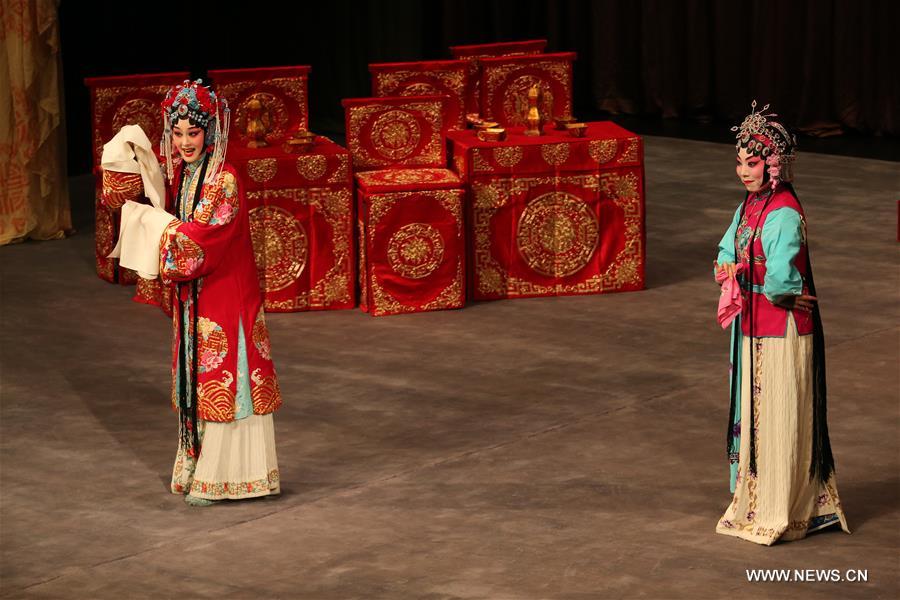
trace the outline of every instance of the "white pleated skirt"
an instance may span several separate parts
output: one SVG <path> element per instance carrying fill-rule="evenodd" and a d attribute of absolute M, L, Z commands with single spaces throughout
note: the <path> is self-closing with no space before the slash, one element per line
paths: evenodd
<path fill-rule="evenodd" d="M 179 444 L 173 471 L 171 490 L 178 495 L 188 493 L 192 496 L 211 500 L 244 499 L 280 493 L 280 479 L 275 444 L 273 414 L 253 415 L 227 423 L 200 421 L 199 430 L 202 441 L 199 460 L 195 462 Z"/>
<path fill-rule="evenodd" d="M 741 397 L 753 401 L 755 422 L 751 423 L 749 402 L 741 402 L 741 423 L 740 454 L 736 488 L 731 504 L 717 524 L 716 532 L 765 545 L 802 538 L 812 531 L 837 524 L 849 533 L 834 477 L 824 484 L 817 479 L 810 480 L 809 473 L 813 436 L 812 335 L 799 336 L 791 316 L 785 338 L 754 338 L 754 391 L 750 390 L 750 338 L 744 337 L 742 350 Z M 757 474 L 749 473 L 750 434 L 756 436 Z"/>

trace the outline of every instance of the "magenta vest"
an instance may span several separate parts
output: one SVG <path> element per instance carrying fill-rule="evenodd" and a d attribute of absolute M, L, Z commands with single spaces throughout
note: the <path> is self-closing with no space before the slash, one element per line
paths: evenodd
<path fill-rule="evenodd" d="M 736 245 L 739 250 L 739 260 L 744 266 L 744 273 L 748 272 L 751 245 L 748 241 L 752 232 L 752 251 L 753 257 L 752 288 L 745 277 L 743 288 L 743 307 L 741 318 L 743 335 L 751 335 L 751 322 L 753 337 L 784 337 L 787 331 L 788 313 L 792 312 L 799 336 L 813 333 L 812 313 L 800 310 L 789 310 L 773 304 L 762 292 L 766 271 L 766 259 L 762 242 L 762 231 L 768 214 L 780 208 L 788 207 L 798 212 L 803 223 L 803 236 L 800 249 L 794 260 L 794 265 L 798 270 L 803 280 L 802 294 L 809 294 L 808 283 L 809 261 L 806 241 L 805 216 L 802 207 L 794 196 L 788 191 L 783 189 L 775 192 L 772 198 L 766 203 L 767 194 L 751 193 L 745 203 L 744 213 L 736 232 Z M 752 317 L 750 306 L 752 302 Z"/>

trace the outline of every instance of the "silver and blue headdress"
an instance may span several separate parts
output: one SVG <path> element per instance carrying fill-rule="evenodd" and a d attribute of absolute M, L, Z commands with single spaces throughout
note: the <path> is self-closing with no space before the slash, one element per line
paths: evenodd
<path fill-rule="evenodd" d="M 194 81 L 186 80 L 170 89 L 161 105 L 164 123 L 163 134 L 160 146 L 160 153 L 165 157 L 167 177 L 171 183 L 174 177 L 172 131 L 174 125 L 181 119 L 188 119 L 191 124 L 204 129 L 206 146 L 205 151 L 209 153 L 207 171 L 204 183 L 210 183 L 215 181 L 223 167 L 230 126 L 230 110 L 225 99 L 220 100 L 213 90 L 202 84 L 202 78 Z"/>

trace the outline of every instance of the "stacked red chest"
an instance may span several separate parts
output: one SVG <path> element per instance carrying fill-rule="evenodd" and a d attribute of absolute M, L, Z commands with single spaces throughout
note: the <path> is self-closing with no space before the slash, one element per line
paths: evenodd
<path fill-rule="evenodd" d="M 584 294 L 643 289 L 645 246 L 642 144 L 640 138 L 610 122 L 589 123 L 585 137 L 572 137 L 564 132 L 550 130 L 541 136 L 524 136 L 521 128 L 512 128 L 505 142 L 480 141 L 472 130 L 450 132 L 455 164 L 467 185 L 469 281 L 470 297 L 481 300 L 535 296 Z"/>
<path fill-rule="evenodd" d="M 125 284 L 137 284 L 135 301 L 162 306 L 168 313 L 170 306 L 167 296 L 170 291 L 157 280 L 148 280 L 140 278 L 132 271 L 118 267 L 116 259 L 106 258 L 115 245 L 118 234 L 118 212 L 101 205 L 100 198 L 102 179 L 99 168 L 104 144 L 108 141 L 125 125 L 139 125 L 154 144 L 161 139 L 163 124 L 160 105 L 170 87 L 188 78 L 188 72 L 172 72 L 167 73 L 84 79 L 91 96 L 93 169 L 95 177 L 95 257 L 97 273 L 103 280 Z"/>
<path fill-rule="evenodd" d="M 452 61 L 423 61 L 419 62 L 370 64 L 369 68 L 372 80 L 372 95 L 378 97 L 438 95 L 446 96 L 445 124 L 447 128 L 463 128 L 465 124 L 465 105 L 469 63 L 461 60 Z"/>
<path fill-rule="evenodd" d="M 359 264 L 362 309 L 375 316 L 461 307 L 464 303 L 464 266 L 463 193 L 459 177 L 446 168 L 446 146 L 443 115 L 446 99 L 442 96 L 411 96 L 344 100 L 347 140 L 357 175 L 360 249 Z"/>
<path fill-rule="evenodd" d="M 544 39 L 509 42 L 452 46 L 450 50 L 454 58 L 466 61 L 468 78 L 466 86 L 466 113 L 477 114 L 482 114 L 481 103 L 480 83 L 481 77 L 481 59 L 486 58 L 512 56 L 542 54 L 548 42 Z"/>
<path fill-rule="evenodd" d="M 295 132 L 308 130 L 307 97 L 308 66 L 209 71 L 217 93 L 228 101 L 232 112 L 232 130 L 227 159 L 237 170 L 244 186 L 249 212 L 255 254 L 266 311 L 283 312 L 352 308 L 355 304 L 355 264 L 354 260 L 352 175 L 349 152 L 328 139 L 318 135 L 310 148 L 294 150 L 289 142 Z"/>
<path fill-rule="evenodd" d="M 577 55 L 572 52 L 557 53 L 481 59 L 480 101 L 481 115 L 484 119 L 495 121 L 504 127 L 524 125 L 528 106 L 527 97 L 529 89 L 536 86 L 539 91 L 539 111 L 548 121 L 555 117 L 570 117 L 572 113 L 573 62 Z"/>

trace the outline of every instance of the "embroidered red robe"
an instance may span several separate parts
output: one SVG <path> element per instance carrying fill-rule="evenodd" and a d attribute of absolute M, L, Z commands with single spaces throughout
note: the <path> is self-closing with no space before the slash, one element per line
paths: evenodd
<path fill-rule="evenodd" d="M 212 184 L 201 184 L 200 199 L 189 221 L 173 220 L 160 240 L 160 275 L 165 283 L 175 286 L 173 318 L 172 407 L 178 407 L 176 380 L 183 317 L 176 303 L 189 300 L 191 280 L 198 282 L 196 353 L 198 369 L 189 379 L 197 384 L 198 418 L 209 421 L 226 422 L 234 420 L 237 389 L 239 328 L 242 327 L 247 353 L 249 380 L 254 415 L 273 413 L 282 402 L 274 368 L 251 239 L 247 206 L 235 169 L 227 164 Z M 143 194 L 139 176 L 106 171 L 104 175 L 104 201 L 110 206 L 119 206 Z M 177 206 L 177 190 L 170 185 L 167 189 L 167 206 Z M 181 180 L 183 163 L 176 167 L 174 181 Z"/>

